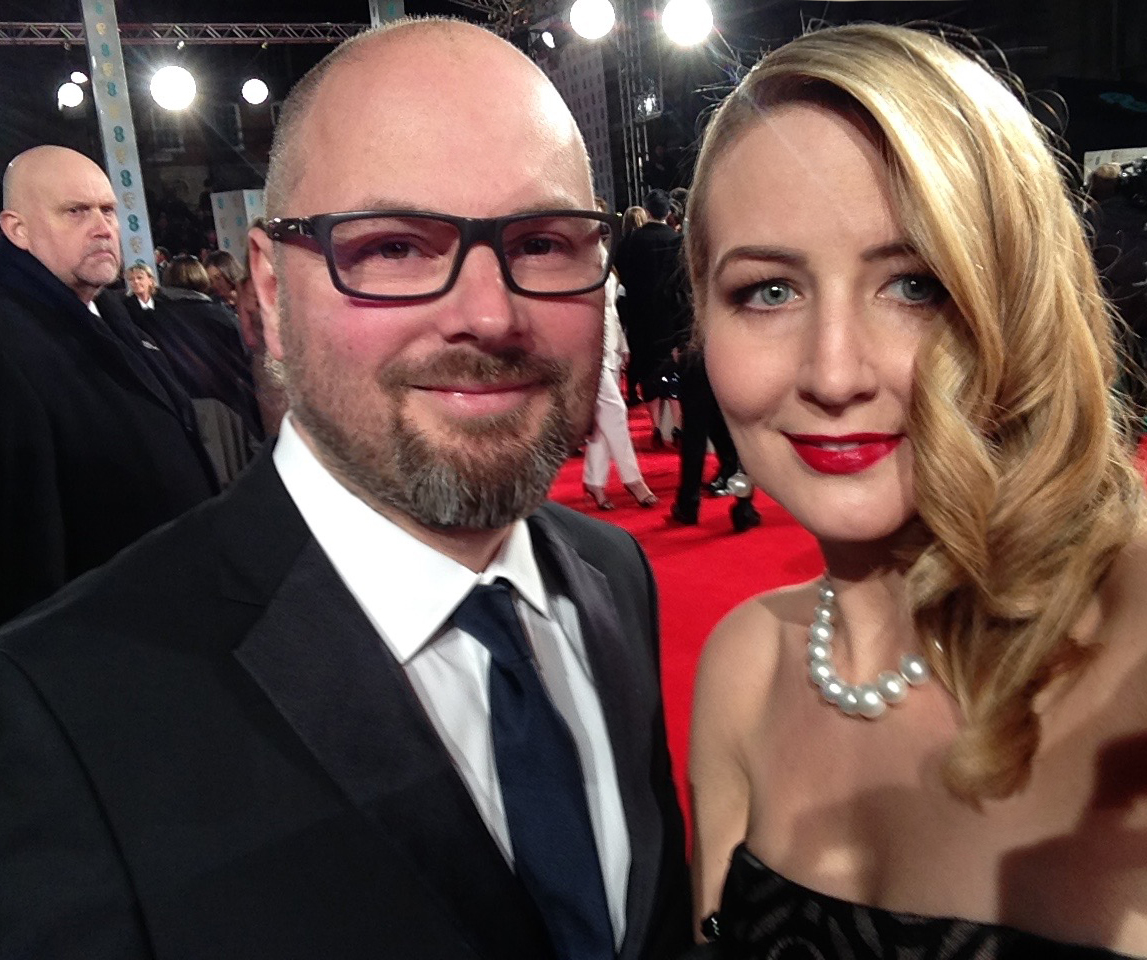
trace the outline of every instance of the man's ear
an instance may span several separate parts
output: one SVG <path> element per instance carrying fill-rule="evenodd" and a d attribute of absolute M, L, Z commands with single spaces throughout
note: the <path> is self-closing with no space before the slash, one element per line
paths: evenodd
<path fill-rule="evenodd" d="M 254 228 L 248 232 L 248 262 L 252 285 L 258 301 L 263 330 L 263 338 L 270 356 L 275 360 L 283 360 L 283 351 L 280 333 L 279 287 L 274 260 L 274 243 L 262 229 Z"/>
<path fill-rule="evenodd" d="M 9 241 L 19 248 L 28 251 L 30 244 L 27 234 L 27 224 L 24 218 L 16 212 L 11 210 L 2 210 L 0 214 L 0 228 Z"/>

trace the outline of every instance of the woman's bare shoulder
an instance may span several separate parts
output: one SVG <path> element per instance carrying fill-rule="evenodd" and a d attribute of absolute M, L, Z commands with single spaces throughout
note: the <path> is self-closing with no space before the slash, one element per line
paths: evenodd
<path fill-rule="evenodd" d="M 739 604 L 716 625 L 706 642 L 698 669 L 698 689 L 714 684 L 730 693 L 735 689 L 751 688 L 757 690 L 771 681 L 781 649 L 782 637 L 786 626 L 807 622 L 816 601 L 817 580 L 759 594 Z"/>

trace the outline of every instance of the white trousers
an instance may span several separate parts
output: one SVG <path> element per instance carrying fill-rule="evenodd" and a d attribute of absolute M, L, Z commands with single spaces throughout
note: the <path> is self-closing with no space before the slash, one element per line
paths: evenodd
<path fill-rule="evenodd" d="M 583 481 L 586 486 L 604 487 L 608 480 L 610 460 L 616 462 L 619 476 L 623 484 L 634 483 L 642 479 L 628 426 L 628 412 L 619 387 L 616 371 L 603 365 L 596 402 L 594 431 L 586 447 L 584 459 Z"/>

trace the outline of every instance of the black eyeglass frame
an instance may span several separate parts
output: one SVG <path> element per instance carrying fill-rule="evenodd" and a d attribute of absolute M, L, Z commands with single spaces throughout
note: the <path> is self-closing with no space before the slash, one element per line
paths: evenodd
<path fill-rule="evenodd" d="M 449 292 L 456 282 L 467 254 L 475 244 L 485 244 L 494 251 L 508 290 L 520 295 L 539 298 L 560 298 L 581 295 L 601 288 L 606 283 L 615 257 L 620 236 L 621 215 L 581 209 L 548 209 L 491 218 L 469 218 L 428 211 L 394 210 L 353 211 L 321 214 L 306 217 L 269 219 L 261 228 L 272 241 L 288 243 L 299 238 L 314 239 L 325 258 L 332 283 L 339 292 L 356 299 L 385 302 L 407 302 L 437 298 Z M 459 231 L 459 245 L 450 274 L 438 290 L 418 294 L 372 294 L 352 289 L 343 282 L 336 269 L 331 237 L 336 226 L 349 221 L 388 217 L 410 219 L 438 220 L 452 225 Z M 526 220 L 570 216 L 599 221 L 608 230 L 609 242 L 600 280 L 588 286 L 557 292 L 526 290 L 512 276 L 503 247 L 503 232 L 507 226 Z"/>

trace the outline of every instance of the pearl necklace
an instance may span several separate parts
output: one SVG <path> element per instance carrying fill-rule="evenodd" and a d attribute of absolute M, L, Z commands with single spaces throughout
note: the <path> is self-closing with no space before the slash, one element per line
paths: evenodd
<path fill-rule="evenodd" d="M 807 651 L 809 676 L 827 702 L 834 705 L 844 714 L 851 717 L 860 716 L 873 721 L 884 714 L 888 706 L 900 703 L 906 697 L 909 686 L 920 686 L 930 679 L 930 671 L 923 657 L 916 654 L 905 654 L 900 658 L 899 672 L 889 670 L 879 674 L 875 682 L 853 686 L 841 680 L 837 674 L 833 660 L 831 643 L 835 632 L 833 624 L 836 614 L 835 591 L 826 577 L 819 588 L 820 603 L 815 609 L 813 622 L 808 631 L 809 641 Z"/>

